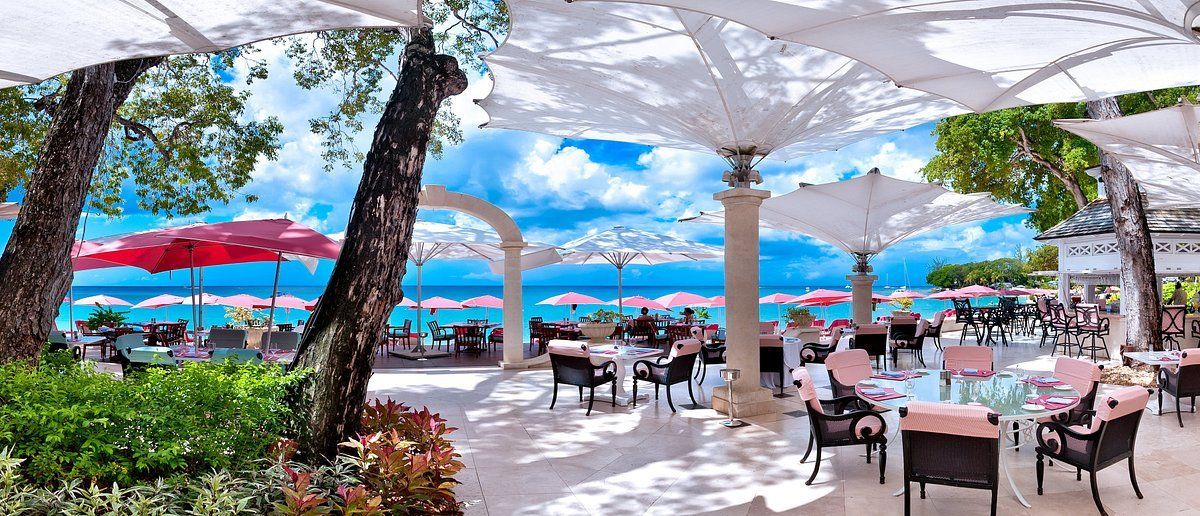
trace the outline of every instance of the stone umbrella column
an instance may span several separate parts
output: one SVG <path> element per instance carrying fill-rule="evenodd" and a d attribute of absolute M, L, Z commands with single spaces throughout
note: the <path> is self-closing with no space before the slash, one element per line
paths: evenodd
<path fill-rule="evenodd" d="M 500 367 L 511 367 L 524 361 L 523 353 L 524 347 L 524 329 L 522 279 L 522 251 L 527 245 L 523 242 L 503 242 L 500 246 L 504 252 L 503 301 L 503 313 L 502 324 L 504 341 L 503 350 L 503 361 Z"/>
<path fill-rule="evenodd" d="M 850 281 L 852 288 L 851 302 L 852 306 L 852 319 L 855 324 L 868 324 L 873 322 L 872 299 L 872 291 L 873 283 L 878 279 L 877 275 L 873 275 L 864 273 L 859 273 L 845 277 Z"/>
<path fill-rule="evenodd" d="M 714 195 L 714 199 L 722 203 L 725 210 L 725 231 L 724 252 L 726 311 L 727 320 L 726 367 L 741 370 L 741 378 L 732 384 L 733 393 L 726 386 L 715 387 L 712 394 L 713 408 L 719 412 L 729 413 L 731 404 L 734 417 L 748 417 L 774 411 L 774 401 L 769 390 L 761 386 L 759 354 L 759 210 L 763 201 L 771 196 L 770 192 L 746 187 L 734 187 Z"/>

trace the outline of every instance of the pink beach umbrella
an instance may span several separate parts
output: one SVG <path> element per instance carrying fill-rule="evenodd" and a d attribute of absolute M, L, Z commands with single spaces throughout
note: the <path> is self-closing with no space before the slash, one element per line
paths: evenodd
<path fill-rule="evenodd" d="M 432 312 L 438 309 L 460 309 L 464 308 L 461 302 L 442 297 L 435 296 L 421 301 L 418 307 L 413 308 L 428 309 Z"/>
<path fill-rule="evenodd" d="M 290 309 L 307 310 L 310 302 L 289 294 L 285 294 L 263 300 L 260 304 L 255 306 L 255 308 L 271 308 L 272 312 L 276 308 L 283 308 L 285 311 L 285 321 L 290 320 Z M 273 316 L 268 320 L 268 327 L 273 327 Z"/>
<path fill-rule="evenodd" d="M 168 294 L 162 294 L 146 299 L 136 304 L 131 308 L 140 309 L 155 309 L 162 308 L 164 319 L 167 319 L 167 307 L 181 304 L 185 301 L 184 297 Z"/>
<path fill-rule="evenodd" d="M 777 292 L 760 298 L 759 300 L 759 304 L 775 304 L 777 307 L 777 318 L 780 322 L 781 327 L 783 324 L 781 310 L 781 305 L 793 303 L 793 299 L 800 297 L 792 294 L 786 294 Z"/>
<path fill-rule="evenodd" d="M 1022 296 L 1031 295 L 1027 289 L 1015 288 L 1010 288 L 1008 289 L 1002 289 L 998 291 L 998 294 L 1004 296 Z"/>
<path fill-rule="evenodd" d="M 966 287 L 957 290 L 957 293 L 962 297 L 975 298 L 999 295 L 999 291 L 986 286 L 978 285 L 974 285 Z"/>
<path fill-rule="evenodd" d="M 723 308 L 725 305 L 725 296 L 714 296 L 710 298 L 706 304 L 698 304 L 695 306 L 701 306 L 717 308 Z"/>
<path fill-rule="evenodd" d="M 246 294 L 237 294 L 230 296 L 224 296 L 219 298 L 216 304 L 226 306 L 255 309 L 269 303 L 264 299 Z"/>
<path fill-rule="evenodd" d="M 73 304 L 83 306 L 93 305 L 100 306 L 132 306 L 132 303 L 113 296 L 103 295 L 96 295 L 79 299 Z"/>
<path fill-rule="evenodd" d="M 606 304 L 601 300 L 594 297 L 570 291 L 565 293 L 550 297 L 536 303 L 539 305 L 562 306 L 571 306 L 583 304 L 598 305 Z M 570 318 L 574 316 L 573 308 L 570 313 Z"/>
<path fill-rule="evenodd" d="M 846 302 L 851 294 L 850 292 L 841 291 L 826 289 L 817 289 L 792 299 L 788 302 L 800 304 L 803 306 L 823 306 L 818 303 L 825 302 L 829 302 L 835 304 Z"/>
<path fill-rule="evenodd" d="M 305 306 L 305 310 L 313 311 L 320 300 L 322 296 L 318 296 L 312 300 L 307 302 Z M 407 298 L 402 298 L 405 300 L 412 301 Z"/>
<path fill-rule="evenodd" d="M 488 310 L 492 308 L 501 309 L 503 308 L 503 300 L 498 297 L 490 295 L 484 295 L 467 299 L 462 302 L 462 306 L 466 308 L 484 308 L 485 312 L 485 319 L 488 319 Z"/>
<path fill-rule="evenodd" d="M 661 296 L 654 300 L 667 307 L 672 307 L 696 305 L 707 303 L 711 300 L 699 295 L 681 291 Z"/>
<path fill-rule="evenodd" d="M 953 300 L 951 299 L 966 297 L 960 294 L 959 294 L 957 290 L 950 289 L 934 293 L 928 296 L 927 295 L 927 299 L 940 300 Z"/>
<path fill-rule="evenodd" d="M 666 311 L 670 311 L 670 309 L 657 301 L 641 296 L 631 296 L 610 301 L 605 304 L 612 305 L 625 306 L 637 308 L 646 308 L 651 310 Z"/>

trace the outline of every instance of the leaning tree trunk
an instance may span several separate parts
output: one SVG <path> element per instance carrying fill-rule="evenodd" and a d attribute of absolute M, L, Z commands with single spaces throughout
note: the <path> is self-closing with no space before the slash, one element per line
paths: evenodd
<path fill-rule="evenodd" d="M 434 122 L 442 101 L 465 90 L 468 80 L 453 57 L 435 53 L 432 32 L 427 28 L 410 30 L 410 41 L 403 52 L 401 73 L 376 129 L 349 219 L 342 251 L 323 295 L 307 326 L 294 366 L 315 371 L 302 389 L 301 402 L 308 423 L 301 438 L 304 452 L 329 456 L 336 454 L 338 444 L 357 432 L 372 368 L 374 354 L 384 332 L 390 311 L 402 300 L 401 280 L 404 276 L 418 200 L 422 170 Z"/>
<path fill-rule="evenodd" d="M 116 110 L 126 99 L 141 73 L 160 62 L 162 58 L 148 58 L 92 66 L 72 72 L 65 91 L 52 110 L 52 122 L 42 143 L 34 169 L 27 184 L 20 211 L 0 262 L 0 289 L 5 295 L 4 303 L 0 303 L 0 361 L 19 359 L 37 359 L 53 325 L 58 308 L 71 280 L 70 249 L 95 167 Z"/>
<path fill-rule="evenodd" d="M 1121 261 L 1120 273 L 1123 284 L 1121 295 L 1121 308 L 1125 318 L 1125 344 L 1126 348 L 1149 349 L 1160 349 L 1162 344 L 1161 331 L 1161 305 L 1158 292 L 1158 279 L 1155 274 L 1154 251 L 1142 200 L 1136 181 L 1122 163 L 1105 153 L 1101 154 L 1101 174 L 1111 209 L 1116 239 Z M 1087 102 L 1087 110 L 1091 118 L 1106 119 L 1123 116 L 1115 98 L 1109 97 L 1101 100 Z"/>

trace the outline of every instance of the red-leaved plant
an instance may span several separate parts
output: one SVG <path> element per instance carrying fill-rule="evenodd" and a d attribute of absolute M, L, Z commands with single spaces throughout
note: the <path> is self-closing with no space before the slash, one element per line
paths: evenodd
<path fill-rule="evenodd" d="M 295 516 L 321 514 L 362 515 L 403 514 L 460 514 L 461 510 L 455 498 L 454 489 L 459 482 L 452 477 L 464 467 L 447 436 L 457 429 L 446 426 L 446 420 L 424 408 L 418 411 L 400 403 L 389 400 L 385 402 L 378 399 L 366 405 L 361 422 L 362 433 L 355 439 L 342 444 L 350 451 L 339 456 L 339 463 L 349 465 L 358 486 L 339 485 L 335 493 L 323 493 L 312 485 L 312 472 L 296 472 L 285 464 L 294 456 L 297 447 L 294 441 L 282 440 L 270 449 L 271 459 L 282 464 L 287 477 L 282 490 L 284 502 L 275 506 L 280 513 Z"/>

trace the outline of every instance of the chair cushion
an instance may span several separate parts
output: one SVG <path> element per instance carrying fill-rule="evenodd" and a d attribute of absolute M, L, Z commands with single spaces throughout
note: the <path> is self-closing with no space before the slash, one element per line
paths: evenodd
<path fill-rule="evenodd" d="M 902 430 L 995 439 L 999 438 L 999 426 L 988 420 L 993 411 L 987 407 L 916 401 L 910 401 L 907 406 L 907 414 L 900 419 L 900 426 Z"/>

